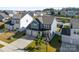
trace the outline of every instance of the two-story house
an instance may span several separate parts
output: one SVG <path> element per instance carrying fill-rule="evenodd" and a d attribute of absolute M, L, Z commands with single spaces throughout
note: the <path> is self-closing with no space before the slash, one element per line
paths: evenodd
<path fill-rule="evenodd" d="M 60 14 L 63 16 L 74 16 L 79 15 L 79 8 L 63 8 L 62 10 L 61 8 Z"/>
<path fill-rule="evenodd" d="M 21 31 L 23 27 L 26 28 L 33 20 L 33 18 L 28 14 L 23 13 L 25 14 L 21 13 L 18 13 L 20 14 L 14 14 L 13 17 L 10 18 L 8 22 L 6 22 L 5 27 L 5 28 L 11 31 L 15 31 L 21 29 Z"/>
<path fill-rule="evenodd" d="M 44 16 L 39 16 L 35 17 L 32 23 L 27 27 L 26 32 L 28 35 L 35 36 L 35 38 L 38 34 L 38 32 L 41 32 L 42 35 L 45 35 L 46 33 L 50 33 L 51 29 L 51 26 L 53 22 L 54 18 L 53 16 L 49 15 L 42 15 Z"/>

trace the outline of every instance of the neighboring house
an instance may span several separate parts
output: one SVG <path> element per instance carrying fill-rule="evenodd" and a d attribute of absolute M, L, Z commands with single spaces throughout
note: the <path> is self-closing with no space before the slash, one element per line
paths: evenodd
<path fill-rule="evenodd" d="M 11 17 L 15 14 L 17 14 L 17 12 L 12 10 L 5 10 L 2 12 L 10 16 Z"/>
<path fill-rule="evenodd" d="M 64 26 L 69 26 L 70 27 L 71 26 L 70 22 L 70 18 L 65 18 L 59 17 L 55 17 L 51 27 L 51 33 L 56 32 L 54 33 L 60 32 L 61 35 L 61 32 L 62 28 L 66 27 Z"/>
<path fill-rule="evenodd" d="M 62 37 L 62 42 L 65 42 L 65 46 L 63 47 L 62 45 L 60 50 L 63 51 L 69 51 L 67 50 L 72 51 L 79 51 L 79 46 L 78 48 L 79 44 L 79 19 L 71 19 L 70 24 L 71 22 L 71 26 L 72 25 L 70 29 L 67 29 L 63 30 Z M 72 47 L 72 45 L 73 45 L 73 46 Z M 63 48 L 64 48 L 64 49 L 63 50 Z"/>
<path fill-rule="evenodd" d="M 36 11 L 38 12 L 34 12 L 34 16 L 42 16 L 48 14 L 46 12 L 40 11 Z"/>
<path fill-rule="evenodd" d="M 1 14 L 0 16 L 0 20 L 1 22 L 3 18 L 4 20 L 4 18 Z"/>
<path fill-rule="evenodd" d="M 63 8 L 62 10 L 61 8 L 60 14 L 64 16 L 74 16 L 79 15 L 79 8 Z"/>
<path fill-rule="evenodd" d="M 0 13 L 0 21 L 5 22 L 6 19 L 9 19 L 9 16 L 4 13 Z"/>
<path fill-rule="evenodd" d="M 70 21 L 72 26 L 73 27 L 68 30 L 66 29 L 67 30 L 63 30 L 62 36 L 66 38 L 68 37 L 71 38 L 67 40 L 67 39 L 62 41 L 66 42 L 66 41 L 73 44 L 78 44 L 79 40 L 78 41 L 79 37 L 79 19 L 71 19 L 71 21 Z M 75 43 L 75 41 L 76 41 L 76 42 Z"/>
<path fill-rule="evenodd" d="M 28 14 L 15 14 L 17 15 L 13 15 L 13 17 L 9 20 L 11 21 L 6 22 L 5 27 L 9 30 L 14 31 L 15 30 L 19 30 L 19 28 L 21 32 L 22 28 L 26 28 L 33 20 L 31 16 Z"/>

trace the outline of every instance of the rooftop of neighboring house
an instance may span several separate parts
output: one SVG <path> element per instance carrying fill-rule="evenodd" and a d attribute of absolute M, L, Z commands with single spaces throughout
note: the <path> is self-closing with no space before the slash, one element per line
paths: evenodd
<path fill-rule="evenodd" d="M 0 16 L 0 20 L 2 20 L 4 18 L 1 14 Z"/>
<path fill-rule="evenodd" d="M 13 14 L 12 18 L 19 18 L 19 19 L 23 17 L 26 13 L 26 11 L 19 11 L 15 10 L 17 11 L 11 10 L 4 10 L 1 12 L 0 13 L 3 17 L 6 17 L 10 15 L 8 14 Z"/>
<path fill-rule="evenodd" d="M 8 14 L 14 14 L 13 10 L 3 10 L 3 13 L 10 15 Z"/>
<path fill-rule="evenodd" d="M 8 18 L 9 16 L 4 13 L 1 13 L 0 11 L 0 16 L 3 18 Z"/>
<path fill-rule="evenodd" d="M 69 23 L 70 23 L 70 18 L 60 17 L 56 17 L 56 19 L 58 22 Z"/>
<path fill-rule="evenodd" d="M 79 19 L 74 18 L 76 19 L 71 19 L 72 28 L 75 29 L 79 29 Z"/>
<path fill-rule="evenodd" d="M 52 23 L 54 19 L 54 17 L 50 15 L 45 15 L 41 16 L 37 16 L 36 18 L 42 23 L 45 24 L 52 24 Z"/>
<path fill-rule="evenodd" d="M 26 13 L 33 17 L 34 15 L 34 11 L 29 11 Z"/>
<path fill-rule="evenodd" d="M 21 11 L 20 11 L 16 14 L 14 14 L 12 18 L 19 19 L 20 19 L 25 15 L 27 14 L 25 13 L 24 13 Z"/>
<path fill-rule="evenodd" d="M 60 10 L 62 11 L 79 11 L 79 8 L 64 8 L 62 9 Z"/>

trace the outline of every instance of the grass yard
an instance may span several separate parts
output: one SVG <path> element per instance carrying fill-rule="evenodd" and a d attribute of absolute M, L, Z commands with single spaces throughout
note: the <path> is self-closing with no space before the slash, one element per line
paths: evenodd
<path fill-rule="evenodd" d="M 56 51 L 59 51 L 61 46 L 61 42 L 62 44 L 61 40 L 61 36 L 60 36 L 56 34 L 52 39 L 50 42 L 50 45 L 55 48 L 56 48 Z"/>
<path fill-rule="evenodd" d="M 4 47 L 4 45 L 0 44 L 0 48 Z"/>
<path fill-rule="evenodd" d="M 65 29 L 70 29 L 70 26 L 65 25 L 64 28 Z"/>
<path fill-rule="evenodd" d="M 59 20 L 60 18 L 61 22 L 65 23 L 69 23 L 70 21 L 70 19 L 65 17 L 60 17 Z"/>
<path fill-rule="evenodd" d="M 43 43 L 40 45 L 40 49 L 36 49 L 35 46 L 36 48 L 35 40 L 24 49 L 28 50 L 30 52 L 55 52 L 56 50 L 56 49 L 52 47 L 48 44 L 47 47 L 47 51 L 46 49 L 46 45 L 47 44 Z"/>
<path fill-rule="evenodd" d="M 6 42 L 6 43 L 10 43 L 14 41 L 15 39 L 11 37 L 15 34 L 12 32 L 6 32 L 1 34 L 0 35 L 0 40 Z"/>

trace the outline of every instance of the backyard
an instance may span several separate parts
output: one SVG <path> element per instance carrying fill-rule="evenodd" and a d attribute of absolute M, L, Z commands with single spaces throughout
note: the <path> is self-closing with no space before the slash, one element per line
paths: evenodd
<path fill-rule="evenodd" d="M 3 32 L 5 33 L 1 33 L 0 36 L 0 40 L 6 42 L 6 43 L 10 43 L 14 41 L 15 39 L 11 37 L 15 34 L 12 32 Z"/>
<path fill-rule="evenodd" d="M 34 41 L 26 47 L 25 50 L 29 51 L 30 52 L 55 52 L 56 50 L 53 46 L 52 48 L 48 42 L 47 46 L 44 40 L 43 42 L 40 46 L 40 49 L 37 49 L 36 46 L 36 40 L 32 40 Z"/>
<path fill-rule="evenodd" d="M 66 29 L 70 29 L 71 27 L 66 25 L 62 28 Z"/>
<path fill-rule="evenodd" d="M 61 21 L 64 23 L 69 23 L 70 21 L 70 19 L 65 17 L 60 17 Z"/>
<path fill-rule="evenodd" d="M 59 51 L 61 46 L 62 41 L 61 40 L 61 36 L 60 36 L 56 34 L 55 35 L 50 42 L 50 45 L 56 49 L 56 51 Z"/>

